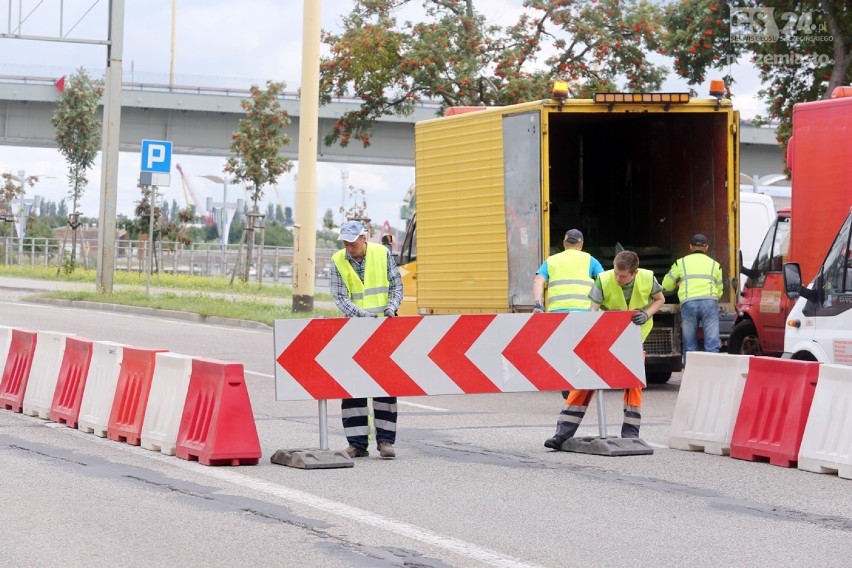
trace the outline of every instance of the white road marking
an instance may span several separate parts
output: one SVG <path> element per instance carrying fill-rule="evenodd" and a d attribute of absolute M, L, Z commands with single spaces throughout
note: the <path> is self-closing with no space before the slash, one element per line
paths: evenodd
<path fill-rule="evenodd" d="M 303 491 L 250 477 L 222 467 L 212 467 L 151 451 L 135 446 L 115 442 L 109 439 L 93 436 L 57 423 L 44 422 L 34 417 L 23 417 L 62 431 L 103 444 L 109 444 L 111 448 L 118 449 L 143 457 L 176 466 L 200 475 L 271 495 L 290 502 L 310 507 L 355 522 L 371 526 L 497 567 L 514 568 L 542 568 L 538 565 L 527 563 L 517 558 L 484 548 L 463 540 L 439 534 L 418 526 L 379 515 L 363 509 L 328 499 Z"/>
<path fill-rule="evenodd" d="M 398 404 L 428 410 L 445 412 L 449 412 L 449 410 L 444 408 L 437 407 L 420 404 L 411 402 L 398 400 Z"/>

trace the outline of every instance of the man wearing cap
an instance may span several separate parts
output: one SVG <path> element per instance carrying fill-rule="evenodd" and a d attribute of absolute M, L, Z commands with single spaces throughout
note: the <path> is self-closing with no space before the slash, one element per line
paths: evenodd
<path fill-rule="evenodd" d="M 642 341 L 646 339 L 653 326 L 653 316 L 665 302 L 661 287 L 651 270 L 640 269 L 638 255 L 632 251 L 621 251 L 614 257 L 612 270 L 608 270 L 598 275 L 589 295 L 593 312 L 602 309 L 610 310 L 635 311 L 631 317 L 632 323 L 640 327 L 640 333 Z M 558 417 L 556 433 L 544 442 L 545 447 L 561 451 L 563 442 L 574 436 L 582 421 L 594 394 L 594 390 L 575 390 L 566 398 L 565 407 Z M 623 423 L 621 433 L 621 438 L 638 438 L 641 422 L 641 409 L 643 397 L 642 387 L 624 389 Z"/>
<path fill-rule="evenodd" d="M 571 229 L 566 232 L 563 242 L 564 250 L 547 258 L 536 273 L 533 284 L 533 298 L 535 305 L 532 313 L 551 312 L 588 311 L 590 306 L 589 293 L 596 278 L 603 270 L 601 263 L 589 254 L 582 251 L 584 239 L 582 233 L 577 229 Z M 547 293 L 547 301 L 544 303 L 545 289 Z"/>
<path fill-rule="evenodd" d="M 719 322 L 719 307 L 718 302 L 723 292 L 722 270 L 720 264 L 707 254 L 709 246 L 708 239 L 704 234 L 697 233 L 692 236 L 690 243 L 690 254 L 678 259 L 664 278 L 662 284 L 664 290 L 671 291 L 677 288 L 680 305 L 684 359 L 689 351 L 696 351 L 698 347 L 697 335 L 699 323 L 703 329 L 705 351 L 718 353 L 720 349 Z"/>
<path fill-rule="evenodd" d="M 533 297 L 535 305 L 532 313 L 553 312 L 588 311 L 590 304 L 588 294 L 597 275 L 603 271 L 602 265 L 597 259 L 582 251 L 584 240 L 583 234 L 577 229 L 571 229 L 566 232 L 563 241 L 564 250 L 547 258 L 538 270 L 533 283 Z M 563 398 L 567 397 L 569 391 L 562 391 Z M 548 302 L 543 302 L 546 289 Z"/>
<path fill-rule="evenodd" d="M 367 242 L 365 228 L 360 221 L 348 221 L 341 228 L 339 239 L 344 241 L 344 248 L 331 256 L 333 267 L 330 273 L 330 291 L 337 306 L 343 314 L 349 317 L 395 317 L 403 295 L 401 276 L 392 256 L 383 245 Z M 342 399 L 342 419 L 344 431 L 349 444 L 345 451 L 352 458 L 368 456 L 367 446 L 369 433 L 367 399 Z M 373 402 L 377 447 L 382 458 L 395 458 L 394 445 L 396 436 L 397 397 L 374 397 Z"/>

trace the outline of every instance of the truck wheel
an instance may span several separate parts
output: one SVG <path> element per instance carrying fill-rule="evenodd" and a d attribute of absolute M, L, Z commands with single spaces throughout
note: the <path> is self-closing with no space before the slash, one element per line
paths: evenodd
<path fill-rule="evenodd" d="M 743 320 L 735 326 L 731 333 L 728 343 L 728 354 L 753 355 L 757 356 L 762 355 L 762 350 L 755 326 L 753 322 L 749 320 Z"/>
<path fill-rule="evenodd" d="M 655 372 L 646 372 L 646 380 L 648 384 L 664 384 L 668 382 L 671 377 L 672 373 L 671 371 L 659 371 Z"/>

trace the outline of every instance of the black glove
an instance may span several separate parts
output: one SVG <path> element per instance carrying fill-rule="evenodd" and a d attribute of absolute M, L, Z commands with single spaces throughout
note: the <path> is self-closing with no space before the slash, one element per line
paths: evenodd
<path fill-rule="evenodd" d="M 632 316 L 631 321 L 635 324 L 640 326 L 646 322 L 647 322 L 650 317 L 644 310 L 639 310 Z"/>
<path fill-rule="evenodd" d="M 537 302 L 536 302 L 534 307 L 532 311 L 532 313 L 543 313 L 544 309 L 541 303 Z"/>
<path fill-rule="evenodd" d="M 392 308 L 388 307 L 384 309 L 384 315 L 387 317 L 392 317 L 396 316 L 396 312 Z"/>

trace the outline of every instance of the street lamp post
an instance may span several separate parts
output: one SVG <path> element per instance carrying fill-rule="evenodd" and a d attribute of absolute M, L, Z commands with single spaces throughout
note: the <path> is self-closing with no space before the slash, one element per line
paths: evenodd
<path fill-rule="evenodd" d="M 214 216 L 214 222 L 216 222 L 222 251 L 222 272 L 224 275 L 227 271 L 227 261 L 226 257 L 230 225 L 228 195 L 228 186 L 234 183 L 234 179 L 229 179 L 213 174 L 198 176 L 213 182 L 222 184 L 223 190 L 223 201 L 220 203 L 210 201 L 209 209 L 211 210 L 215 207 L 220 207 L 222 211 L 222 221 L 221 225 Z M 236 211 L 238 204 L 234 203 L 234 211 Z"/>

